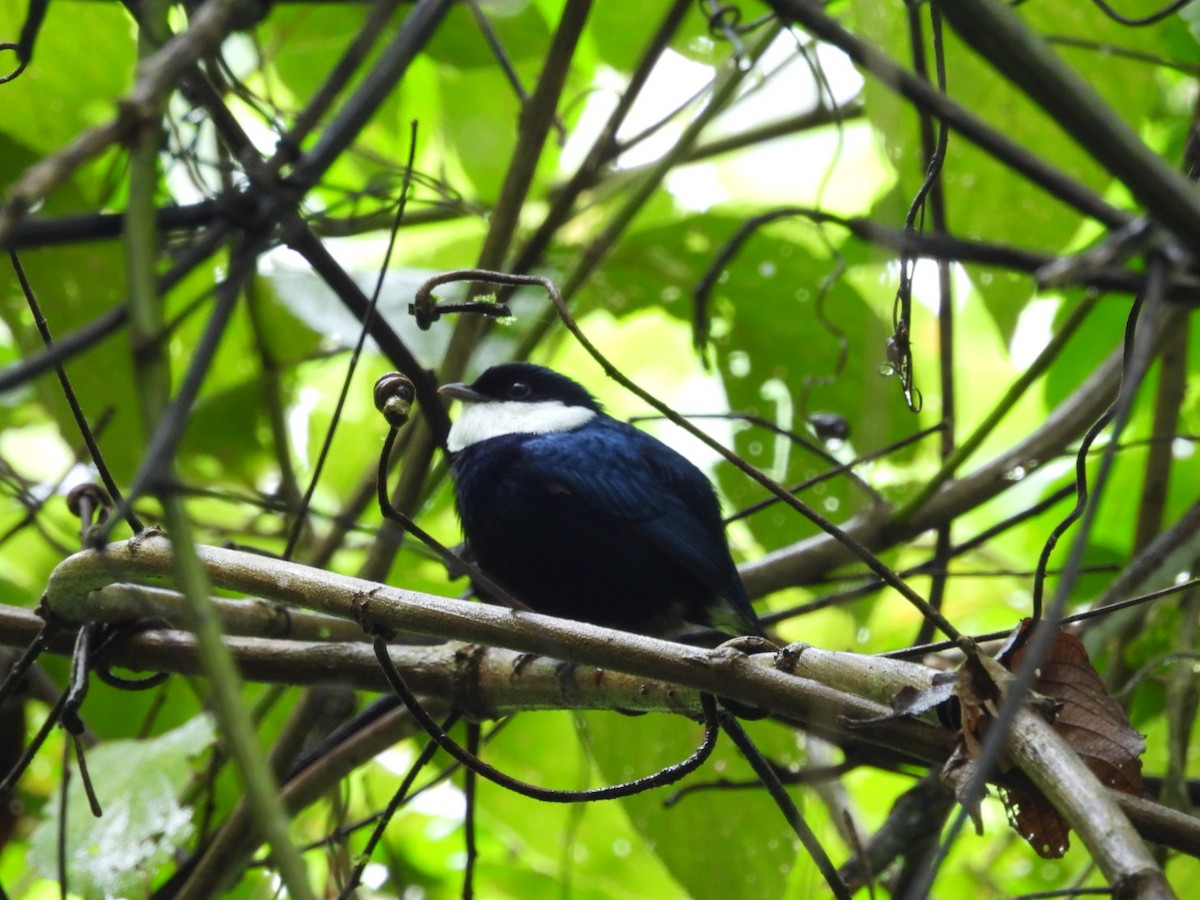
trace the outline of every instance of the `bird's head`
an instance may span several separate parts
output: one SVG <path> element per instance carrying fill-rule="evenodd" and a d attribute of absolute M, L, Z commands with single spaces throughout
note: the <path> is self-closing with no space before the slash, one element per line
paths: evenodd
<path fill-rule="evenodd" d="M 442 386 L 438 393 L 461 401 L 464 405 L 450 432 L 447 443 L 448 449 L 454 454 L 481 441 L 513 434 L 541 434 L 574 430 L 584 425 L 601 412 L 601 406 L 581 385 L 552 370 L 529 363 L 507 363 L 490 368 L 471 384 L 455 383 Z"/>

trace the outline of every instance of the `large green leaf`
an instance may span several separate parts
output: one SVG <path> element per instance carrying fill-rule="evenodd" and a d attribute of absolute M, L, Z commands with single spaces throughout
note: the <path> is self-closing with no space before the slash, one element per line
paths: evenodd
<path fill-rule="evenodd" d="M 836 268 L 835 260 L 813 250 L 811 229 L 775 227 L 753 236 L 721 275 L 709 301 L 714 357 L 732 410 L 758 416 L 819 443 L 805 425 L 806 413 L 840 414 L 851 426 L 851 445 L 859 451 L 880 447 L 915 426 L 894 382 L 880 376 L 879 368 L 886 358 L 886 331 L 878 315 L 846 278 L 835 279 L 824 298 L 820 287 Z M 616 250 L 588 291 L 588 297 L 623 316 L 651 306 L 685 320 L 693 315 L 690 293 L 721 246 L 734 234 L 741 222 L 709 214 L 662 226 L 645 227 Z M 765 429 L 737 427 L 734 447 L 747 459 L 784 483 L 799 482 L 831 466 L 828 462 Z M 865 495 L 841 478 L 818 486 L 804 497 L 824 514 L 841 521 L 863 506 Z M 779 507 L 748 522 L 762 544 L 777 547 L 813 530 L 794 513 Z M 765 497 L 762 489 L 723 464 L 719 470 L 721 487 L 736 509 Z M 839 373 L 840 347 L 838 332 L 847 336 L 849 354 Z"/>
<path fill-rule="evenodd" d="M 128 13 L 121 6 L 65 0 L 48 5 L 29 66 L 22 75 L 2 86 L 4 115 L 0 117 L 0 132 L 41 153 L 59 150 L 85 128 L 113 119 L 117 112 L 116 104 L 132 87 L 136 48 L 134 30 Z M 10 2 L 0 4 L 0 33 L 5 41 L 16 41 L 29 10 L 26 3 Z M 0 71 L 8 74 L 16 65 L 15 52 L 0 53 Z M 17 171 L 6 165 L 0 167 L 0 182 L 8 182 Z"/>
<path fill-rule="evenodd" d="M 637 794 L 622 801 L 634 826 L 691 897 L 780 896 L 799 857 L 793 833 L 763 788 L 714 787 L 714 782 L 754 783 L 754 775 L 731 742 L 723 738 L 705 766 L 677 786 Z M 610 781 L 626 781 L 685 758 L 695 749 L 702 731 L 699 725 L 661 714 L 630 719 L 610 713 L 591 713 L 586 716 L 589 747 L 598 765 Z M 758 748 L 776 764 L 786 767 L 801 760 L 794 735 L 785 729 L 765 724 L 751 730 Z M 711 786 L 670 803 L 671 796 L 682 787 Z"/>
<path fill-rule="evenodd" d="M 631 826 L 622 803 L 615 801 L 580 804 L 551 804 L 519 796 L 499 786 L 480 784 L 480 823 L 522 860 L 524 867 L 571 885 L 572 895 L 587 897 L 645 896 L 678 897 L 679 889 L 653 846 L 643 843 Z M 598 775 L 587 750 L 598 739 L 592 729 L 596 721 L 627 718 L 607 712 L 577 716 L 567 713 L 532 713 L 515 716 L 484 752 L 484 757 L 507 773 L 539 786 L 572 790 L 596 787 L 622 779 L 602 765 Z M 649 726 L 639 734 L 650 741 L 658 731 L 658 719 L 670 722 L 670 717 L 644 717 L 635 721 Z M 642 775 L 652 772 L 657 762 L 648 758 L 633 763 Z M 481 871 L 479 887 L 489 893 L 496 889 Z M 672 723 L 687 730 L 687 723 L 676 719 Z M 500 887 L 510 883 L 509 877 L 500 879 Z M 497 861 L 484 853 L 484 863 Z"/>
<path fill-rule="evenodd" d="M 508 62 L 517 64 L 519 78 L 530 80 L 544 62 L 546 49 L 557 21 L 548 21 L 536 4 L 527 2 L 515 3 L 504 2 L 481 5 L 480 9 Z M 450 11 L 428 45 L 428 55 L 441 64 L 461 69 L 488 69 L 492 78 L 501 76 L 496 55 L 471 10 L 465 5 L 455 5 Z M 525 90 L 532 89 L 532 83 L 525 83 Z"/>
<path fill-rule="evenodd" d="M 649 7 L 637 0 L 607 0 L 592 5 L 591 17 L 591 37 L 604 64 L 623 72 L 631 71 L 636 65 L 646 45 L 657 30 L 672 4 L 666 3 Z M 714 52 L 716 42 L 712 39 L 705 16 L 700 8 L 692 8 L 685 16 L 670 45 L 672 51 L 706 63 L 716 62 L 716 52 L 724 54 L 725 46 Z"/>
<path fill-rule="evenodd" d="M 87 755 L 103 817 L 93 818 L 80 779 L 74 779 L 68 791 L 65 843 L 71 889 L 86 898 L 142 895 L 152 880 L 194 830 L 190 810 L 180 804 L 178 796 L 192 773 L 191 759 L 208 748 L 214 737 L 213 725 L 206 716 L 196 716 L 178 729 L 145 741 L 112 741 L 92 750 Z M 59 825 L 56 803 L 30 839 L 30 862 L 44 878 L 56 879 Z"/>
<path fill-rule="evenodd" d="M 21 250 L 19 256 L 31 287 L 55 341 L 61 340 L 77 329 L 88 324 L 126 301 L 125 248 L 117 241 L 107 240 L 88 243 Z M 140 456 L 142 438 L 127 331 L 121 330 L 68 361 L 65 367 L 85 415 L 93 425 L 107 413 L 112 414 L 98 442 L 119 483 L 130 477 Z M 7 259 L 0 271 L 0 316 L 25 356 L 39 353 L 45 345 L 35 326 L 26 298 Z M 82 440 L 54 373 L 46 373 L 32 385 L 39 400 L 58 425 L 68 446 L 82 446 Z M 85 195 L 95 173 L 87 172 L 69 180 L 51 195 L 42 210 L 47 214 L 69 214 L 87 209 L 90 203 Z M 20 169 L 34 162 L 34 151 L 0 134 L 0 170 Z"/>

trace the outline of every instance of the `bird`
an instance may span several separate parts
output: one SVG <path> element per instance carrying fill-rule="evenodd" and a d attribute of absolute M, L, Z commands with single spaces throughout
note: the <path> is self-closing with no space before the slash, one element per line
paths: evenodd
<path fill-rule="evenodd" d="M 472 384 L 456 383 L 441 386 L 438 393 L 463 403 L 446 439 L 458 515 L 469 553 L 484 573 L 534 611 L 651 636 L 678 637 L 698 626 L 733 635 L 764 635 L 730 554 L 716 494 L 707 477 L 686 458 L 649 434 L 607 415 L 598 401 L 579 383 L 551 369 L 525 362 L 510 362 L 488 368 Z"/>

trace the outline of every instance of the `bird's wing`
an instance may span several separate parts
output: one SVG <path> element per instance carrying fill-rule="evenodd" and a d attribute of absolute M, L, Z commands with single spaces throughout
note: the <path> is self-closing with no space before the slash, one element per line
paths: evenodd
<path fill-rule="evenodd" d="M 541 479 L 548 489 L 572 500 L 581 516 L 622 523 L 638 539 L 645 540 L 692 573 L 734 608 L 739 624 L 753 626 L 754 616 L 729 556 L 721 522 L 719 505 L 710 482 L 698 469 L 657 439 L 616 420 L 607 420 L 599 427 L 594 426 L 566 435 L 545 435 L 527 443 L 521 464 L 526 476 Z"/>

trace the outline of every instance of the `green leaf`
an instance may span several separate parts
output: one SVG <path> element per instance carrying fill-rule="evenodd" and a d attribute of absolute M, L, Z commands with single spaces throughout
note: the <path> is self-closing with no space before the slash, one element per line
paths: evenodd
<path fill-rule="evenodd" d="M 708 763 L 679 784 L 637 794 L 621 801 L 635 827 L 674 877 L 696 899 L 742 896 L 780 896 L 797 858 L 792 831 L 764 790 L 718 787 L 668 801 L 681 787 L 711 785 L 715 782 L 755 783 L 754 775 L 731 742 L 723 735 Z M 631 719 L 610 713 L 585 714 L 590 750 L 609 782 L 627 781 L 683 759 L 696 749 L 702 731 L 699 725 L 674 716 L 650 715 Z M 800 758 L 794 736 L 785 729 L 766 725 L 752 729 L 757 746 L 773 761 L 785 767 Z"/>
<path fill-rule="evenodd" d="M 638 0 L 604 0 L 606 2 L 594 4 L 590 16 L 590 34 L 600 58 L 605 64 L 623 72 L 630 72 L 637 64 L 646 46 L 667 14 L 670 4 L 659 4 L 648 6 Z M 706 17 L 694 8 L 685 17 L 671 44 L 672 51 L 706 63 L 714 63 L 714 42 L 710 36 Z"/>
<path fill-rule="evenodd" d="M 470 181 L 472 198 L 489 205 L 497 200 L 516 145 L 521 105 L 512 88 L 496 72 L 483 69 L 455 69 L 446 67 L 438 70 L 437 89 L 443 107 L 449 111 L 458 111 L 444 122 L 443 133 L 450 150 Z"/>
<path fill-rule="evenodd" d="M 169 862 L 175 850 L 194 833 L 191 811 L 179 804 L 178 795 L 193 772 L 189 761 L 209 747 L 215 737 L 212 721 L 206 716 L 197 716 L 181 727 L 151 740 L 136 741 L 113 741 L 88 752 L 89 769 L 104 816 L 93 818 L 79 777 L 74 778 L 68 790 L 66 845 L 71 889 L 87 899 L 144 894 L 151 879 Z M 58 802 L 47 806 L 47 815 L 30 839 L 30 860 L 35 869 L 47 878 L 57 878 Z"/>
<path fill-rule="evenodd" d="M 526 868 L 555 877 L 560 884 L 570 884 L 572 896 L 603 898 L 625 896 L 676 897 L 681 891 L 656 855 L 655 848 L 643 842 L 631 824 L 623 804 L 616 801 L 576 804 L 551 804 L 522 797 L 497 786 L 480 783 L 479 820 L 510 853 L 519 856 Z M 623 779 L 605 770 L 597 772 L 589 751 L 596 740 L 592 725 L 605 718 L 630 721 L 613 712 L 581 714 L 548 712 L 522 714 L 512 719 L 484 751 L 484 757 L 507 773 L 539 786 L 572 790 L 597 787 Z M 640 733 L 651 739 L 656 732 L 655 718 L 672 721 L 672 717 L 645 717 L 634 720 L 650 727 Z M 634 761 L 640 775 L 652 772 L 656 764 L 652 759 Z M 481 863 L 495 862 L 496 855 L 484 852 Z M 687 723 L 674 718 L 674 724 L 687 730 Z"/>
<path fill-rule="evenodd" d="M 117 113 L 117 103 L 132 87 L 137 48 L 128 13 L 118 5 L 71 2 L 50 3 L 34 48 L 32 61 L 21 76 L 3 85 L 4 113 L 0 118 L 0 131 L 42 154 L 60 149 L 85 128 L 113 119 Z M 17 39 L 28 11 L 27 4 L 9 3 L 0 5 L 0 34 L 8 41 Z M 0 53 L 0 70 L 7 74 L 15 64 L 15 53 Z M 0 178 L 6 183 L 18 170 L 0 167 Z"/>
<path fill-rule="evenodd" d="M 882 321 L 847 276 L 835 280 L 823 298 L 820 288 L 838 266 L 832 258 L 811 248 L 815 242 L 811 225 L 787 223 L 760 230 L 746 242 L 718 279 L 708 305 L 715 365 L 723 380 L 730 410 L 757 416 L 819 444 L 804 424 L 806 413 L 832 413 L 844 417 L 852 428 L 851 445 L 860 452 L 882 446 L 919 427 L 905 408 L 895 380 L 880 377 L 879 366 L 886 358 L 887 332 Z M 635 240 L 623 242 L 588 289 L 588 297 L 621 316 L 655 306 L 671 316 L 690 320 L 695 306 L 691 293 L 718 251 L 740 227 L 741 221 L 709 214 L 640 229 Z M 796 483 L 830 467 L 830 462 L 764 428 L 737 425 L 733 431 L 734 447 L 745 458 L 783 483 Z M 794 513 L 779 506 L 747 521 L 762 545 L 776 547 L 812 533 L 814 528 Z M 842 520 L 861 507 L 868 497 L 841 478 L 814 487 L 803 498 L 834 519 Z M 764 490 L 723 462 L 718 469 L 721 487 L 735 509 L 764 498 Z M 848 355 L 839 374 L 840 333 L 847 336 Z"/>
<path fill-rule="evenodd" d="M 125 254 L 119 241 L 100 242 L 20 251 L 20 260 L 53 338 L 58 341 L 126 301 Z M 137 465 L 143 446 L 132 360 L 126 331 L 119 329 L 116 334 L 71 359 L 64 365 L 84 413 L 93 427 L 105 413 L 112 414 L 98 442 L 119 483 L 129 478 Z M 40 352 L 45 345 L 35 326 L 25 297 L 6 259 L 0 273 L 0 317 L 26 356 Z M 40 402 L 58 425 L 66 445 L 74 447 L 83 443 L 56 377 L 48 373 L 31 384 Z M 60 189 L 50 208 L 57 211 L 83 203 L 72 182 Z M 0 137 L 0 156 L 16 153 L 14 146 L 4 147 Z"/>
<path fill-rule="evenodd" d="M 532 78 L 544 62 L 546 51 L 552 38 L 551 27 L 536 4 L 489 3 L 479 7 L 509 62 L 520 63 L 521 76 L 528 81 L 523 85 L 527 91 L 532 89 Z M 489 69 L 492 77 L 500 77 L 497 58 L 472 12 L 464 5 L 455 5 L 447 14 L 443 24 L 430 41 L 427 49 L 430 56 L 440 63 L 462 69 Z"/>

